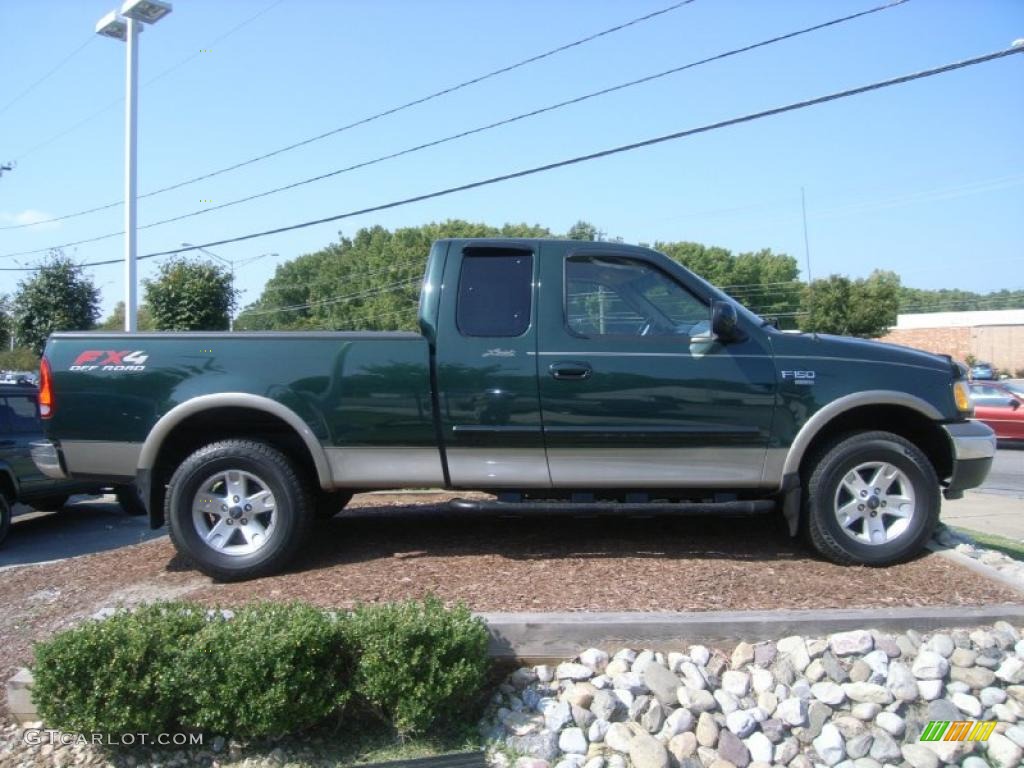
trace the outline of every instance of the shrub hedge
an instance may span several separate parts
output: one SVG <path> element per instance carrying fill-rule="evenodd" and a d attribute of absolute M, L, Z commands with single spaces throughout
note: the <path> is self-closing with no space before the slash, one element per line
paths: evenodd
<path fill-rule="evenodd" d="M 480 700 L 489 669 L 486 626 L 463 606 L 448 609 L 432 597 L 424 602 L 363 606 L 348 614 L 333 615 L 304 604 L 257 603 L 227 615 L 195 604 L 177 602 L 149 605 L 82 624 L 35 646 L 33 698 L 46 726 L 70 732 L 92 733 L 167 732 L 183 728 L 250 739 L 296 733 L 340 714 L 373 713 L 386 719 L 401 735 L 466 724 Z"/>
<path fill-rule="evenodd" d="M 487 656 L 488 635 L 482 620 L 475 618 L 464 605 L 448 611 L 437 598 L 429 598 L 423 603 L 412 602 L 359 607 L 343 625 L 356 658 L 355 694 L 383 715 L 401 734 L 422 733 L 439 725 L 459 721 L 477 701 L 486 681 L 489 667 Z"/>

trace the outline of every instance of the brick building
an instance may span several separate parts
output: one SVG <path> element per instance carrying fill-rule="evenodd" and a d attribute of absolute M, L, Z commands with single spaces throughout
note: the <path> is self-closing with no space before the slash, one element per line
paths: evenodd
<path fill-rule="evenodd" d="M 899 314 L 896 325 L 880 341 L 914 347 L 937 353 L 948 354 L 963 362 L 970 354 L 980 361 L 990 362 L 999 369 L 1015 374 L 1024 369 L 1024 309 L 1001 310 Z"/>

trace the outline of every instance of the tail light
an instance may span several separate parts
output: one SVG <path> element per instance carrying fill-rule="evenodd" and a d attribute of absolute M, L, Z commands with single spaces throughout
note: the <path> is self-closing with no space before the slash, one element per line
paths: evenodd
<path fill-rule="evenodd" d="M 52 417 L 55 406 L 53 398 L 52 379 L 51 365 L 45 356 L 41 358 L 40 367 L 40 380 L 38 400 L 40 414 L 41 418 L 46 419 Z"/>

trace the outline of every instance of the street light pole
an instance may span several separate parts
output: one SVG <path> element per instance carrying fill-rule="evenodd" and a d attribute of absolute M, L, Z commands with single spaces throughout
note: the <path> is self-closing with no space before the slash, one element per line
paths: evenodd
<path fill-rule="evenodd" d="M 137 330 L 137 245 L 136 217 L 137 199 L 136 195 L 137 165 L 136 137 L 137 133 L 137 83 L 139 22 L 128 16 L 126 27 L 126 54 L 125 169 L 125 216 L 124 220 L 125 236 L 125 263 L 124 267 L 125 297 L 124 331 L 131 334 Z"/>
<path fill-rule="evenodd" d="M 138 36 L 144 29 L 143 23 L 152 25 L 172 11 L 172 5 L 164 0 L 125 0 L 119 11 L 115 10 L 107 14 L 96 23 L 95 30 L 99 35 L 120 40 L 126 43 L 125 138 L 125 195 L 124 206 L 125 262 L 124 266 L 125 296 L 124 329 L 128 334 L 137 330 L 137 260 L 136 245 L 137 241 L 136 220 L 137 197 L 136 180 L 137 158 L 137 110 Z"/>

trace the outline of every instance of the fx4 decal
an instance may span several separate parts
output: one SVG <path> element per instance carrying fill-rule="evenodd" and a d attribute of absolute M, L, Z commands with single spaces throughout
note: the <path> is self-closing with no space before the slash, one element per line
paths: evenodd
<path fill-rule="evenodd" d="M 145 364 L 149 356 L 144 350 L 125 350 L 121 351 L 113 350 L 87 350 L 80 353 L 68 369 L 72 371 L 96 371 L 137 372 L 146 370 Z"/>

